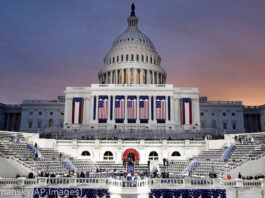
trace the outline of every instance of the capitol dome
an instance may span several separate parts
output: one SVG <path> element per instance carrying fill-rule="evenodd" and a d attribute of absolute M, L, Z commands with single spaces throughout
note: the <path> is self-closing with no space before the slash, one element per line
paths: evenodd
<path fill-rule="evenodd" d="M 104 59 L 104 67 L 99 73 L 99 80 L 101 84 L 166 84 L 166 73 L 160 66 L 161 62 L 161 58 L 155 49 L 154 45 L 150 39 L 138 29 L 138 19 L 135 15 L 134 9 L 136 8 L 133 3 L 131 9 L 132 9 L 131 14 L 127 19 L 128 23 L 128 28 L 119 36 L 115 39 L 109 51 Z"/>

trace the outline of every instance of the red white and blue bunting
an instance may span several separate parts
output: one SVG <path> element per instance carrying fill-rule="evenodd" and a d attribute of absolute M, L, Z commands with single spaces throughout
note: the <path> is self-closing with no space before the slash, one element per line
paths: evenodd
<path fill-rule="evenodd" d="M 187 125 L 192 124 L 192 113 L 191 98 L 182 98 L 182 120 L 183 125 Z"/>
<path fill-rule="evenodd" d="M 72 123 L 75 124 L 81 124 L 82 122 L 82 110 L 83 102 L 83 98 L 73 98 L 72 109 Z"/>

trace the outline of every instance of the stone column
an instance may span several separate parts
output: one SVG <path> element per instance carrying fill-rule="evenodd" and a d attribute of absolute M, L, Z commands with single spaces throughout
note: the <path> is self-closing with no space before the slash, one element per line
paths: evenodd
<path fill-rule="evenodd" d="M 89 98 L 84 98 L 84 102 L 83 109 L 84 107 L 83 112 L 83 124 L 88 124 L 90 116 L 89 114 L 90 110 L 89 103 Z"/>
<path fill-rule="evenodd" d="M 157 84 L 159 84 L 159 74 L 160 73 L 156 72 L 157 80 Z"/>
<path fill-rule="evenodd" d="M 137 84 L 137 69 L 132 70 L 134 71 L 134 84 Z"/>
<path fill-rule="evenodd" d="M 143 84 L 143 71 L 144 70 L 140 69 L 140 84 Z"/>
<path fill-rule="evenodd" d="M 131 71 L 130 70 L 132 69 L 127 69 L 126 71 L 128 74 L 128 84 L 131 84 Z"/>
<path fill-rule="evenodd" d="M 113 71 L 111 71 L 110 74 L 110 84 L 113 84 L 112 77 L 113 79 Z"/>
<path fill-rule="evenodd" d="M 137 116 L 136 123 L 140 123 L 140 121 L 139 116 L 140 118 L 139 113 L 139 104 L 140 100 L 139 102 L 139 96 L 137 96 Z"/>
<path fill-rule="evenodd" d="M 200 120 L 199 104 L 199 99 L 197 98 L 193 99 L 192 100 L 192 108 L 194 108 L 194 110 L 192 110 L 193 115 L 192 116 L 192 124 L 199 124 Z"/>
<path fill-rule="evenodd" d="M 173 101 L 173 96 L 170 96 L 170 120 L 173 124 L 174 118 L 174 101 L 173 103 L 174 99 Z"/>
<path fill-rule="evenodd" d="M 152 75 L 153 83 L 151 84 L 155 84 L 155 75 L 154 71 L 152 71 Z"/>
<path fill-rule="evenodd" d="M 149 98 L 149 119 L 148 123 L 154 122 L 152 121 L 151 112 L 151 97 L 153 96 L 148 96 Z"/>
<path fill-rule="evenodd" d="M 118 70 L 115 70 L 115 83 L 118 84 Z"/>
<path fill-rule="evenodd" d="M 180 117 L 181 119 L 180 108 L 180 100 L 181 99 L 177 98 L 175 100 L 175 120 L 178 125 L 182 124 L 181 123 L 180 120 L 181 122 Z"/>

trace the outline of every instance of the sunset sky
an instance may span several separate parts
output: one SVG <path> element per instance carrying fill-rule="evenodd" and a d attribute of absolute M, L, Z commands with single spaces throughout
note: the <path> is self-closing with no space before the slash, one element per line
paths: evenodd
<path fill-rule="evenodd" d="M 245 105 L 260 105 L 265 104 L 265 0 L 259 0 L 135 0 L 136 15 L 139 19 L 139 29 L 151 39 L 162 59 L 162 66 L 168 74 L 167 82 L 181 87 L 199 87 L 202 96 L 208 96 L 208 100 L 240 100 Z M 126 0 L 0 0 L 0 103 L 14 104 L 21 103 L 23 99 L 56 99 L 58 95 L 62 95 L 66 86 L 87 86 L 93 83 L 98 83 L 97 73 L 103 66 L 103 59 L 115 38 L 127 28 L 127 18 L 130 14 L 130 8 L 132 1 Z"/>

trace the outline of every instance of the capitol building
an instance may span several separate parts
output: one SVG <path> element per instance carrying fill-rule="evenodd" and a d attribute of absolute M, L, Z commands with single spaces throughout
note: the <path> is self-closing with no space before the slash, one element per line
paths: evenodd
<path fill-rule="evenodd" d="M 199 93 L 198 88 L 189 88 L 175 87 L 170 84 L 166 84 L 167 75 L 161 65 L 161 56 L 157 53 L 153 43 L 146 35 L 139 30 L 138 25 L 139 20 L 135 15 L 134 8 L 127 20 L 128 26 L 124 33 L 117 37 L 112 44 L 111 48 L 104 58 L 104 66 L 100 71 L 98 75 L 99 79 L 99 84 L 93 84 L 88 87 L 67 87 L 65 91 L 65 113 L 64 126 L 73 128 L 116 129 L 123 129 L 144 130 L 149 129 L 153 130 L 157 129 L 170 130 L 200 130 Z"/>
<path fill-rule="evenodd" d="M 99 83 L 84 87 L 65 87 L 64 96 L 59 96 L 57 100 L 24 100 L 21 105 L 7 105 L 0 103 L 0 197 L 67 197 L 106 198 L 242 198 L 265 198 L 265 105 L 257 107 L 244 107 L 241 101 L 208 101 L 207 97 L 201 96 L 198 87 L 176 87 L 167 83 L 167 74 L 163 67 L 162 60 L 153 43 L 138 27 L 139 20 L 135 13 L 135 7 L 132 3 L 130 16 L 127 18 L 128 26 L 125 31 L 114 40 L 104 59 L 104 64 L 98 74 Z"/>

